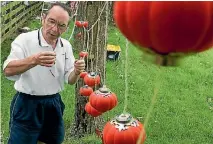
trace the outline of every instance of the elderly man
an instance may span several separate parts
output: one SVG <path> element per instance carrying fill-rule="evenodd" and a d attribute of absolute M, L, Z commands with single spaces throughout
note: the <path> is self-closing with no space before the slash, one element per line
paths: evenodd
<path fill-rule="evenodd" d="M 11 44 L 11 51 L 3 66 L 4 73 L 7 78 L 16 82 L 14 86 L 17 92 L 14 97 L 11 103 L 10 124 L 10 134 L 8 144 L 35 144 L 39 141 L 48 144 L 61 144 L 64 138 L 64 125 L 62 117 L 65 106 L 61 99 L 60 93 L 64 88 L 64 81 L 70 84 L 74 84 L 78 80 L 80 72 L 85 69 L 85 64 L 84 60 L 75 60 L 70 43 L 59 36 L 66 31 L 69 23 L 69 10 L 65 5 L 58 3 L 54 3 L 42 20 L 42 27 L 38 30 L 37 30 L 19 35 Z"/>

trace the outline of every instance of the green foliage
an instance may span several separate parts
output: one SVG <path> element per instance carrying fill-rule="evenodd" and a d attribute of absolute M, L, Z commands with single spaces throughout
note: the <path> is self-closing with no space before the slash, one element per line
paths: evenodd
<path fill-rule="evenodd" d="M 127 62 L 128 66 L 127 72 L 128 90 L 128 99 L 127 112 L 131 113 L 133 117 L 138 118 L 143 124 L 145 120 L 149 109 L 152 104 L 154 110 L 152 111 L 146 129 L 147 137 L 146 144 L 152 144 L 213 144 L 213 113 L 212 109 L 213 89 L 212 73 L 213 73 L 212 64 L 213 50 L 211 50 L 185 58 L 181 66 L 177 67 L 158 67 L 143 61 L 141 56 L 142 52 L 129 43 Z M 103 114 L 103 116 L 106 121 L 123 112 L 125 91 L 125 53 L 126 43 L 125 39 L 116 28 L 110 27 L 108 37 L 109 35 L 108 42 L 110 44 L 120 45 L 122 50 L 118 61 L 107 61 L 106 70 L 106 85 L 118 96 L 118 105 L 112 110 Z M 74 109 L 75 103 L 74 90 L 75 86 L 66 85 L 65 90 L 61 94 L 66 106 L 64 118 L 66 129 L 66 136 L 64 144 L 101 144 L 101 140 L 94 135 L 89 135 L 81 139 L 77 139 L 70 137 L 71 125 L 74 118 Z M 9 107 L 12 97 L 15 93 L 13 86 L 13 82 L 9 81 L 1 74 L 2 82 L 1 88 L 2 92 L 1 98 L 2 102 L 1 112 L 2 122 L 1 120 L 3 139 L 5 143 L 8 136 Z M 1 56 L 2 64 L 9 52 L 11 40 L 7 40 L 2 45 L 2 51 Z M 158 89 L 157 98 L 153 106 L 152 99 L 154 89 Z"/>

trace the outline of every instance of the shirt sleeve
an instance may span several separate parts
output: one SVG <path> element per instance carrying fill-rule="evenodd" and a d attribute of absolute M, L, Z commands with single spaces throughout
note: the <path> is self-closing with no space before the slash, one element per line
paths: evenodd
<path fill-rule="evenodd" d="M 74 65 L 75 59 L 73 53 L 72 47 L 69 43 L 69 47 L 67 47 L 65 55 L 65 82 L 68 83 L 68 79 L 70 74 L 74 69 Z"/>
<path fill-rule="evenodd" d="M 24 58 L 23 43 L 23 36 L 22 34 L 18 36 L 11 44 L 11 50 L 9 55 L 5 61 L 4 62 L 3 67 L 3 71 L 11 61 L 15 60 L 19 60 Z M 8 79 L 13 81 L 17 81 L 20 77 L 20 75 L 13 75 L 15 76 L 11 76 L 5 77 Z"/>

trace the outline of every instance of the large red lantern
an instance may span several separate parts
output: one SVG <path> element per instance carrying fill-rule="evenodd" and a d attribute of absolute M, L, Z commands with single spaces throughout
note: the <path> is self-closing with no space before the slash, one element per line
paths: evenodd
<path fill-rule="evenodd" d="M 139 121 L 135 119 L 129 114 L 121 114 L 106 124 L 103 130 L 103 138 L 104 144 L 137 144 L 137 142 L 141 133 L 142 133 L 142 138 L 140 144 L 143 144 L 146 138 L 146 135 L 145 130 L 143 126 Z"/>
<path fill-rule="evenodd" d="M 90 95 L 93 91 L 93 89 L 87 85 L 83 85 L 85 86 L 81 87 L 79 91 L 80 91 L 80 95 L 85 96 L 90 96 Z"/>
<path fill-rule="evenodd" d="M 85 111 L 90 115 L 94 117 L 100 116 L 102 113 L 98 111 L 90 105 L 89 101 L 85 106 Z"/>
<path fill-rule="evenodd" d="M 107 88 L 104 85 L 101 89 L 100 87 L 99 90 L 97 90 L 90 95 L 90 99 L 89 99 L 91 106 L 95 108 L 96 109 L 101 112 L 105 112 L 112 109 L 113 108 L 117 105 L 117 99 L 116 95 Z"/>
<path fill-rule="evenodd" d="M 100 83 L 100 77 L 97 72 L 91 72 L 87 74 L 84 78 L 84 83 L 89 86 L 93 87 L 93 86 L 101 84 Z"/>
<path fill-rule="evenodd" d="M 213 46 L 213 2 L 202 1 L 192 2 L 183 1 L 179 2 L 142 2 L 115 2 L 114 9 L 114 17 L 116 24 L 122 33 L 134 44 L 146 52 L 156 55 L 163 56 L 176 56 L 180 57 L 183 53 L 186 54 L 200 52 L 208 49 Z"/>

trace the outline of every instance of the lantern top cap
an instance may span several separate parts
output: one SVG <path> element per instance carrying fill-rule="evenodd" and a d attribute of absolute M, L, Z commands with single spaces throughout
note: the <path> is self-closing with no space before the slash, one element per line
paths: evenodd
<path fill-rule="evenodd" d="M 115 118 L 117 122 L 121 123 L 125 123 L 123 124 L 131 122 L 133 118 L 132 117 L 129 113 L 123 113 L 118 116 L 115 117 L 117 118 Z"/>
<path fill-rule="evenodd" d="M 90 71 L 89 76 L 94 77 L 98 75 L 97 72 L 91 72 Z"/>
<path fill-rule="evenodd" d="M 107 88 L 106 85 L 103 85 L 103 87 L 99 88 L 99 91 L 102 93 L 109 93 L 110 91 L 111 90 Z"/>

